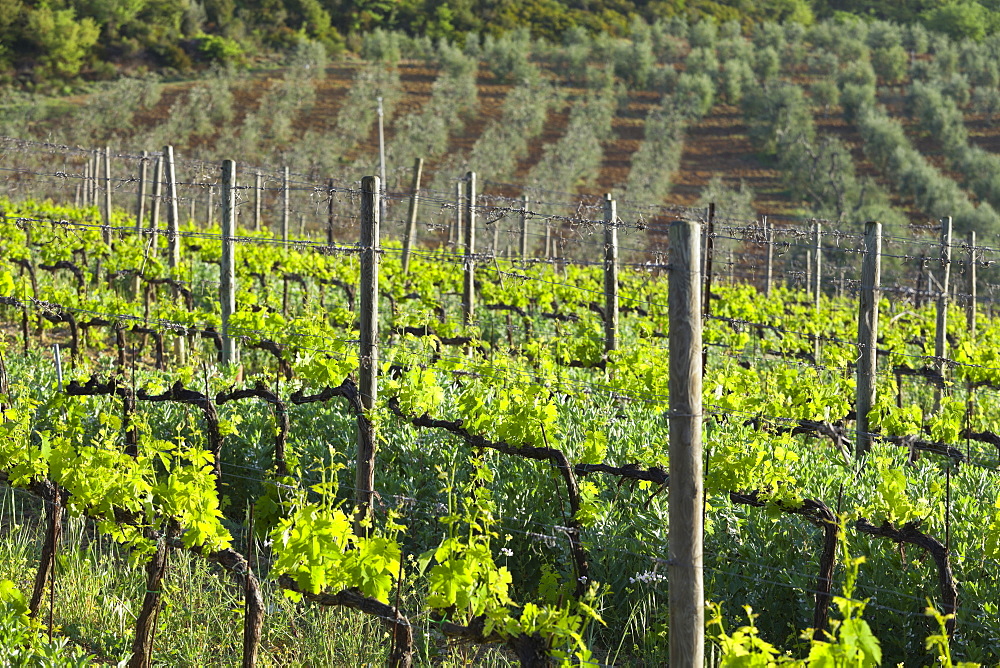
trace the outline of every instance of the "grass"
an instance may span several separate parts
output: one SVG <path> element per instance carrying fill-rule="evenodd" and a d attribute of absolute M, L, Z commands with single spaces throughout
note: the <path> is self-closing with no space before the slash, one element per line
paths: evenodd
<path fill-rule="evenodd" d="M 53 620 L 57 632 L 94 655 L 98 664 L 115 665 L 130 658 L 135 620 L 144 592 L 143 566 L 130 563 L 128 552 L 97 532 L 86 518 L 67 518 L 58 554 Z M 165 606 L 159 615 L 154 642 L 154 666 L 239 666 L 242 652 L 243 597 L 222 569 L 190 554 L 175 550 L 170 556 L 164 588 Z M 384 664 L 391 636 L 377 620 L 354 611 L 329 608 L 288 599 L 273 584 L 264 581 L 265 614 L 259 667 L 375 666 Z M 22 592 L 30 592 L 44 536 L 44 517 L 40 500 L 23 491 L 4 487 L 0 491 L 0 578 L 13 580 Z M 517 664 L 503 651 L 495 647 L 449 646 L 427 619 L 410 621 L 420 625 L 415 645 L 416 665 L 504 667 Z M 49 611 L 47 592 L 40 617 L 47 622 Z"/>

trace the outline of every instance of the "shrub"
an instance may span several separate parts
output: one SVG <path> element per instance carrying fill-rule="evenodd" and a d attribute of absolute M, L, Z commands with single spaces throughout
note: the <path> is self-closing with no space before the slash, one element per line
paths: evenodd
<path fill-rule="evenodd" d="M 363 35 L 361 45 L 361 55 L 364 60 L 393 65 L 397 64 L 401 58 L 401 50 L 400 35 L 395 32 L 387 31 L 379 28 Z"/>
<path fill-rule="evenodd" d="M 691 50 L 685 62 L 686 68 L 686 72 L 692 75 L 704 74 L 714 78 L 717 74 L 719 69 L 719 63 L 714 50 L 709 48 L 701 47 L 696 47 Z"/>
<path fill-rule="evenodd" d="M 904 27 L 902 31 L 902 46 L 917 55 L 922 55 L 928 51 L 930 39 L 928 33 L 924 26 L 918 23 L 911 23 Z"/>
<path fill-rule="evenodd" d="M 676 34 L 672 29 L 672 23 L 661 20 L 657 20 L 651 27 L 650 32 L 650 37 L 654 54 L 658 62 L 673 62 L 678 58 L 682 48 L 681 40 L 683 36 Z"/>
<path fill-rule="evenodd" d="M 992 86 L 988 87 L 980 87 L 975 90 L 972 96 L 972 107 L 979 113 L 983 114 L 985 119 L 988 124 L 993 125 L 998 114 L 1000 114 L 1000 91 L 995 87 Z"/>
<path fill-rule="evenodd" d="M 941 82 L 941 92 L 946 96 L 950 98 L 960 107 L 964 107 L 968 105 L 971 100 L 971 93 L 968 79 L 962 74 L 957 73 Z"/>
<path fill-rule="evenodd" d="M 756 149 L 766 155 L 775 155 L 783 142 L 803 140 L 811 143 L 814 133 L 814 128 L 810 111 L 802 90 L 798 85 L 782 84 L 767 90 L 755 87 L 745 95 L 743 105 L 744 118 L 748 126 L 748 134 Z"/>
<path fill-rule="evenodd" d="M 780 71 L 780 60 L 778 52 L 774 47 L 769 47 L 759 48 L 755 53 L 753 71 L 765 86 L 768 82 L 777 77 Z"/>
<path fill-rule="evenodd" d="M 42 50 L 38 72 L 42 78 L 70 79 L 78 74 L 88 53 L 96 45 L 99 35 L 99 27 L 90 17 L 77 20 L 74 9 L 54 9 L 46 4 L 42 4 L 28 13 L 27 30 L 32 39 Z"/>
<path fill-rule="evenodd" d="M 865 40 L 869 48 L 873 50 L 882 49 L 888 49 L 898 46 L 902 47 L 903 37 L 903 32 L 901 26 L 887 21 L 873 21 L 869 26 L 867 35 Z"/>
<path fill-rule="evenodd" d="M 986 36 L 986 32 L 990 22 L 990 11 L 978 3 L 970 0 L 959 0 L 956 2 L 946 3 L 923 12 L 920 16 L 925 26 L 933 30 L 939 31 L 956 40 L 967 38 L 980 41 Z"/>
<path fill-rule="evenodd" d="M 737 104 L 741 101 L 745 91 L 754 86 L 754 78 L 753 73 L 746 61 L 741 59 L 735 59 L 726 62 L 721 72 L 722 84 L 722 90 L 726 100 L 730 104 Z"/>
<path fill-rule="evenodd" d="M 714 86 L 710 77 L 703 73 L 693 74 L 686 72 L 679 75 L 675 92 L 676 106 L 683 116 L 690 119 L 700 118 L 710 110 L 714 101 Z"/>
<path fill-rule="evenodd" d="M 906 75 L 909 57 L 901 45 L 896 44 L 892 46 L 876 48 L 872 51 L 871 62 L 874 71 L 885 83 L 892 84 L 899 83 Z"/>
<path fill-rule="evenodd" d="M 829 78 L 822 78 L 813 83 L 810 89 L 810 95 L 814 104 L 823 108 L 825 114 L 829 113 L 830 108 L 837 105 L 840 100 L 840 91 L 835 82 Z"/>
<path fill-rule="evenodd" d="M 532 67 L 529 58 L 531 51 L 531 41 L 530 34 L 525 28 L 505 34 L 497 39 L 487 35 L 483 43 L 482 57 L 490 71 L 501 81 L 514 82 L 521 80 Z"/>
<path fill-rule="evenodd" d="M 223 66 L 240 66 L 245 64 L 245 56 L 243 48 L 234 40 L 217 35 L 203 35 L 198 38 L 198 50 L 202 57 L 211 63 L 216 63 Z"/>
<path fill-rule="evenodd" d="M 715 203 L 717 215 L 723 218 L 730 218 L 740 220 L 746 220 L 754 218 L 756 213 L 752 205 L 754 197 L 753 191 L 741 180 L 738 188 L 727 185 L 721 176 L 715 174 L 701 191 L 697 205 L 706 206 L 711 203 Z"/>
<path fill-rule="evenodd" d="M 641 204 L 658 204 L 669 194 L 671 178 L 679 166 L 683 147 L 684 131 L 684 119 L 674 110 L 672 98 L 668 96 L 647 116 L 644 128 L 644 139 L 637 152 L 633 154 L 626 187 L 626 197 L 629 202 Z"/>
<path fill-rule="evenodd" d="M 692 48 L 703 47 L 712 47 L 717 40 L 718 36 L 718 30 L 715 22 L 709 19 L 704 19 L 691 26 L 688 36 L 689 43 Z"/>

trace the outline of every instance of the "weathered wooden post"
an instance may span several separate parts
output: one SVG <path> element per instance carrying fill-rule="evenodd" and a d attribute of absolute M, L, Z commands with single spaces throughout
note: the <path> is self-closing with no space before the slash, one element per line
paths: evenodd
<path fill-rule="evenodd" d="M 822 289 L 822 229 L 820 221 L 816 220 L 813 227 L 814 241 L 814 268 L 813 285 L 814 307 L 818 323 L 819 319 Z M 819 333 L 813 336 L 814 352 L 814 363 L 819 365 L 821 358 L 821 345 Z"/>
<path fill-rule="evenodd" d="M 334 191 L 334 183 L 333 179 L 329 179 L 328 184 L 328 205 L 327 212 L 326 241 L 327 245 L 334 245 L 335 204 Z"/>
<path fill-rule="evenodd" d="M 814 239 L 814 255 L 813 260 L 814 264 L 813 271 L 813 286 L 814 306 L 818 314 L 820 308 L 820 299 L 822 291 L 822 227 L 820 221 L 814 221 L 813 229 Z"/>
<path fill-rule="evenodd" d="M 158 253 L 157 246 L 161 204 L 163 189 L 163 160 L 162 156 L 158 156 L 155 161 L 154 168 L 153 200 L 151 207 L 150 224 L 149 228 L 150 234 L 150 246 L 154 254 Z"/>
<path fill-rule="evenodd" d="M 465 241 L 463 226 L 463 182 L 461 179 L 456 182 L 456 212 L 454 220 L 453 235 L 451 241 L 454 245 L 459 246 L 463 245 Z"/>
<path fill-rule="evenodd" d="M 704 663 L 703 519 L 702 513 L 703 493 L 701 432 L 702 422 L 702 336 L 701 262 L 698 224 L 690 221 L 674 221 L 670 227 L 669 325 L 669 472 L 670 480 L 668 549 L 670 666 L 700 668 Z"/>
<path fill-rule="evenodd" d="M 180 264 L 179 212 L 178 207 L 177 184 L 173 146 L 166 146 L 164 150 L 164 163 L 168 197 L 167 207 L 168 221 L 168 265 L 173 276 Z M 186 360 L 186 340 L 184 336 L 175 336 L 174 351 L 178 364 L 184 364 Z M 178 291 L 174 288 L 174 299 L 179 297 Z"/>
<path fill-rule="evenodd" d="M 214 225 L 214 198 L 215 186 L 211 184 L 208 187 L 206 209 L 207 207 L 206 224 L 207 228 L 211 229 Z"/>
<path fill-rule="evenodd" d="M 528 250 L 528 218 L 527 214 L 528 206 L 528 197 L 526 194 L 522 196 L 522 209 L 520 219 L 520 251 L 521 261 L 527 260 Z"/>
<path fill-rule="evenodd" d="M 261 229 L 261 215 L 263 186 L 261 173 L 258 169 L 255 174 L 254 197 L 254 223 L 253 230 L 258 233 Z"/>
<path fill-rule="evenodd" d="M 88 157 L 84 166 L 84 170 L 82 186 L 82 206 L 87 207 L 91 205 L 90 197 L 91 193 L 92 165 L 92 158 L 88 153 Z"/>
<path fill-rule="evenodd" d="M 283 169 L 282 194 L 282 212 L 281 235 L 282 241 L 287 242 L 289 238 L 290 193 L 289 186 L 289 167 L 285 166 Z"/>
<path fill-rule="evenodd" d="M 967 327 L 970 337 L 975 339 L 976 335 L 977 293 L 976 260 L 976 232 L 971 230 L 968 234 L 968 265 L 966 275 L 967 301 L 966 315 L 967 317 Z"/>
<path fill-rule="evenodd" d="M 475 227 L 476 173 L 471 171 L 466 174 L 465 215 L 465 259 L 463 289 L 463 312 L 466 324 L 471 323 L 474 317 L 475 307 L 475 290 L 474 286 L 475 268 Z"/>
<path fill-rule="evenodd" d="M 419 193 L 423 163 L 423 158 L 417 158 L 415 159 L 413 181 L 407 223 L 407 227 L 404 239 L 404 244 L 402 252 L 402 270 L 404 274 L 408 272 L 410 255 L 412 248 L 416 245 L 417 237 L 417 217 Z"/>
<path fill-rule="evenodd" d="M 111 189 L 111 169 L 110 165 L 111 159 L 110 147 L 106 146 L 104 150 L 104 193 L 102 210 L 103 228 L 103 239 L 106 244 L 111 244 L 111 227 L 112 223 L 111 216 L 112 212 Z"/>
<path fill-rule="evenodd" d="M 360 275 L 359 391 L 365 414 L 358 416 L 358 447 L 355 489 L 356 517 L 356 531 L 363 536 L 368 531 L 359 525 L 369 515 L 373 498 L 375 445 L 376 441 L 375 425 L 367 413 L 374 408 L 377 396 L 378 361 L 378 307 L 379 303 L 378 280 L 380 257 L 380 212 L 379 207 L 381 183 L 378 177 L 368 176 L 362 179 L 361 196 Z"/>
<path fill-rule="evenodd" d="M 707 316 L 711 314 L 711 291 L 713 274 L 714 240 L 715 204 L 709 203 L 707 211 L 707 224 L 705 228 L 704 253 L 703 259 L 704 265 L 704 278 L 703 313 Z"/>
<path fill-rule="evenodd" d="M 770 296 L 772 291 L 773 281 L 773 252 L 774 244 L 773 223 L 769 222 L 767 216 L 763 216 L 764 235 L 766 248 L 766 266 L 765 289 L 765 295 Z"/>
<path fill-rule="evenodd" d="M 809 295 L 812 285 L 812 251 L 807 249 L 806 256 L 804 276 L 802 286 L 805 292 Z"/>
<path fill-rule="evenodd" d="M 618 244 L 616 203 L 609 192 L 605 195 L 604 206 L 604 243 L 605 247 L 604 270 L 605 316 L 605 352 L 609 353 L 618 349 L 618 324 L 619 320 L 618 285 Z"/>
<path fill-rule="evenodd" d="M 943 380 L 946 370 L 944 359 L 947 353 L 947 310 L 949 298 L 949 291 L 952 233 L 952 217 L 941 218 L 941 242 L 940 255 L 942 267 L 942 277 L 937 302 L 935 348 L 935 367 Z M 939 412 L 943 389 L 940 385 L 935 385 L 935 401 L 934 412 Z"/>
<path fill-rule="evenodd" d="M 377 99 L 378 132 L 380 176 L 382 190 L 387 188 L 385 149 L 384 128 L 384 118 L 383 99 L 380 95 Z M 384 193 L 380 193 L 379 206 L 380 220 L 386 219 L 386 203 Z"/>
<path fill-rule="evenodd" d="M 147 174 L 148 152 L 143 150 L 139 163 L 138 178 L 137 195 L 135 219 L 136 219 L 136 233 L 141 235 L 142 227 L 142 222 L 145 215 L 145 203 L 147 183 Z"/>
<path fill-rule="evenodd" d="M 856 400 L 856 456 L 860 458 L 866 455 L 870 449 L 871 443 L 868 415 L 876 400 L 876 366 L 880 286 L 881 224 L 877 222 L 868 222 L 865 226 L 863 259 L 860 288 L 858 331 L 859 358 L 857 363 Z"/>
<path fill-rule="evenodd" d="M 164 150 L 165 156 L 165 167 L 167 187 L 167 195 L 168 253 L 169 267 L 174 270 L 180 263 L 179 214 L 178 208 L 177 185 L 173 146 L 166 146 Z"/>
<path fill-rule="evenodd" d="M 220 266 L 220 294 L 223 344 L 222 353 L 222 364 L 235 365 L 239 364 L 239 350 L 237 342 L 230 330 L 230 320 L 235 311 L 235 250 L 236 222 L 236 166 L 234 160 L 224 160 L 222 167 L 222 217 L 221 224 L 222 252 Z"/>

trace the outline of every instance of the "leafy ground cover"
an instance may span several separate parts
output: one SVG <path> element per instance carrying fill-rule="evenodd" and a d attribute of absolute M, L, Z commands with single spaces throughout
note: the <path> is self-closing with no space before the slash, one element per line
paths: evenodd
<path fill-rule="evenodd" d="M 97 210 L 6 201 L 0 279 L 6 321 L 4 413 L 0 466 L 10 487 L 4 577 L 29 590 L 46 543 L 54 503 L 71 517 L 55 552 L 56 626 L 95 656 L 115 662 L 131 653 L 137 628 L 153 628 L 156 660 L 192 665 L 238 663 L 259 619 L 259 665 L 308 665 L 323 661 L 514 662 L 662 663 L 669 643 L 664 560 L 667 536 L 667 277 L 641 264 L 621 268 L 620 350 L 604 354 L 601 268 L 592 264 L 527 263 L 499 256 L 477 264 L 477 313 L 470 321 L 460 312 L 462 265 L 448 248 L 418 251 L 404 274 L 397 244 L 383 244 L 379 398 L 372 411 L 360 411 L 356 389 L 358 257 L 352 248 L 273 243 L 265 233 L 242 232 L 237 252 L 238 310 L 229 324 L 244 353 L 240 368 L 219 364 L 218 236 L 187 226 L 180 266 L 165 262 L 166 238 L 150 247 L 128 216 L 116 211 L 113 248 L 102 241 Z M 936 660 L 942 632 L 952 657 L 986 664 L 996 659 L 1000 511 L 997 481 L 997 320 L 981 309 L 974 334 L 956 304 L 948 317 L 948 368 L 934 366 L 935 310 L 890 293 L 883 299 L 877 403 L 870 416 L 876 443 L 864 459 L 853 454 L 856 301 L 831 289 L 819 301 L 781 285 L 765 298 L 752 283 L 714 284 L 711 315 L 705 317 L 705 596 L 722 607 L 712 630 L 745 628 L 712 641 L 717 662 L 735 662 L 756 636 L 797 660 L 919 665 Z M 353 515 L 356 429 L 372 422 L 379 433 L 375 495 L 366 520 Z M 845 230 L 837 244 L 855 259 L 858 236 Z M 578 244 L 604 246 L 586 233 L 599 227 L 583 220 Z M 59 381 L 48 350 L 61 344 L 63 378 Z M 24 596 L 44 619 L 44 598 Z M 956 616 L 942 620 L 924 613 L 929 606 Z M 760 614 L 746 628 L 744 604 Z M 28 506 L 27 492 L 47 502 Z"/>

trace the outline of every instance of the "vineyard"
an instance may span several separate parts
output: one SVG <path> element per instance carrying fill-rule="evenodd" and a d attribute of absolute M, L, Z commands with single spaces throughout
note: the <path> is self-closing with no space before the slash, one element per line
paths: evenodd
<path fill-rule="evenodd" d="M 613 193 L 617 201 L 639 207 L 670 202 L 693 206 L 713 201 L 742 218 L 757 213 L 846 220 L 880 220 L 888 225 L 952 215 L 958 231 L 1000 232 L 998 187 L 995 183 L 1000 77 L 996 64 L 1000 40 L 957 41 L 915 25 L 826 21 L 812 26 L 763 24 L 745 33 L 737 23 L 662 21 L 651 24 L 636 21 L 624 38 L 570 31 L 560 45 L 538 40 L 518 31 L 499 37 L 469 35 L 461 45 L 375 30 L 358 47 L 363 59 L 328 59 L 319 44 L 302 42 L 280 70 L 217 69 L 199 80 L 179 82 L 139 76 L 105 84 L 90 94 L 57 99 L 11 93 L 0 110 L 0 134 L 74 146 L 111 146 L 117 154 L 172 144 L 182 154 L 216 166 L 230 157 L 248 165 L 266 165 L 264 185 L 275 186 L 284 164 L 313 183 L 333 176 L 379 174 L 377 99 L 382 98 L 386 191 L 407 192 L 415 158 L 424 158 L 424 185 L 443 192 L 457 175 L 475 170 L 486 190 L 516 197 L 522 184 L 539 200 L 544 191 Z M 309 209 L 308 197 L 292 208 Z"/>
<path fill-rule="evenodd" d="M 55 101 L 11 95 L 0 112 L 0 411 L 0 556 L 0 645 L 32 665 L 526 665 L 997 665 L 1000 660 L 1000 313 L 995 313 L 1000 255 L 995 117 L 1000 106 L 999 41 L 957 43 L 914 26 L 856 22 L 757 27 L 748 39 L 732 24 L 666 22 L 634 25 L 630 39 L 570 35 L 560 47 L 513 33 L 454 44 L 375 31 L 363 39 L 364 62 L 327 63 L 321 49 L 305 42 L 280 74 L 221 70 L 191 84 L 125 78 L 88 99 Z"/>
<path fill-rule="evenodd" d="M 302 173 L 184 160 L 172 148 L 134 155 L 7 139 L 9 190 L 47 198 L 4 200 L 1 284 L 5 319 L 1 467 L 11 503 L 39 503 L 37 547 L 19 518 L 8 524 L 3 592 L 11 629 L 40 629 L 33 651 L 84 655 L 131 665 L 316 665 L 360 662 L 547 665 L 699 664 L 737 665 L 753 652 L 763 664 L 924 665 L 945 657 L 992 665 L 997 661 L 1000 537 L 997 319 L 992 311 L 993 265 L 1000 248 L 953 232 L 951 217 L 926 227 L 724 217 L 716 208 L 640 207 L 603 197 L 486 194 L 472 171 L 440 190 L 421 185 L 419 160 L 408 192 L 381 192 L 379 180 L 310 182 Z M 133 598 L 113 601 L 98 587 L 111 570 L 131 571 Z M 195 609 L 221 599 L 227 612 L 206 620 Z M 330 643 L 323 651 L 303 640 L 302 624 Z M 95 574 L 66 587 L 61 579 L 88 567 Z"/>

